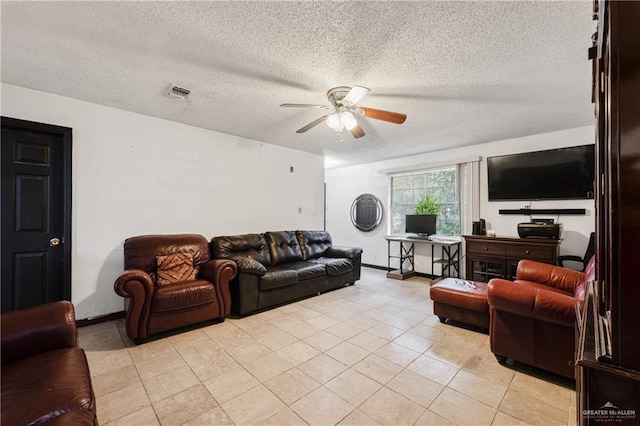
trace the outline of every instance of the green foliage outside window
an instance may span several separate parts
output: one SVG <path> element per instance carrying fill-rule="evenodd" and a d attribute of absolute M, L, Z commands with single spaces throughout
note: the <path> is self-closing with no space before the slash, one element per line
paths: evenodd
<path fill-rule="evenodd" d="M 415 209 L 415 215 L 439 215 L 440 211 L 440 208 L 439 204 L 433 196 L 429 194 L 427 194 L 424 199 L 419 201 Z"/>

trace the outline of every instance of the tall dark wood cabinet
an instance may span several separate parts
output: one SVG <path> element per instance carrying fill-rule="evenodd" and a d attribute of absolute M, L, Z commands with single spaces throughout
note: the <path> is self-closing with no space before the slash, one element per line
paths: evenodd
<path fill-rule="evenodd" d="M 594 1 L 594 16 L 599 26 L 589 55 L 593 62 L 593 97 L 596 117 L 596 240 L 597 276 L 584 305 L 577 350 L 576 369 L 578 405 L 577 413 L 580 424 L 619 424 L 615 418 L 598 418 L 597 410 L 607 410 L 608 415 L 614 412 L 613 405 L 619 410 L 636 410 L 621 419 L 623 424 L 640 424 L 640 315 L 640 276 L 638 272 L 640 261 L 640 1 Z"/>

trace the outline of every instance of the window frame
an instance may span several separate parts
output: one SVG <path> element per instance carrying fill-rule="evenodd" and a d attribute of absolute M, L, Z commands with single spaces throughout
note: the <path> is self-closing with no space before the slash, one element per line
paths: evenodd
<path fill-rule="evenodd" d="M 438 235 L 460 237 L 462 233 L 462 224 L 461 203 L 459 167 L 455 163 L 426 169 L 414 170 L 403 172 L 399 172 L 388 176 L 389 200 L 388 210 L 389 212 L 387 223 L 387 227 L 390 235 L 407 235 L 404 230 L 405 218 L 401 218 L 399 231 L 394 231 L 394 221 L 398 221 L 394 217 L 394 205 L 411 206 L 411 209 L 415 208 L 416 202 L 415 195 L 416 187 L 406 188 L 413 191 L 413 204 L 403 203 L 394 204 L 394 191 L 398 191 L 403 189 L 398 189 L 394 190 L 393 183 L 394 178 L 419 175 L 423 175 L 427 176 L 431 173 L 435 173 L 445 171 L 452 171 L 454 175 L 453 189 L 454 193 L 454 201 L 449 203 L 438 200 L 440 207 L 440 212 L 437 219 L 438 231 L 442 231 L 442 222 L 453 222 L 456 233 L 450 234 L 442 234 L 438 233 Z M 453 220 L 442 219 L 442 213 L 443 207 L 449 205 L 454 206 L 454 216 L 457 210 L 457 223 Z M 425 178 L 425 185 L 423 189 L 425 194 L 429 194 L 429 188 L 434 188 L 429 186 L 429 182 Z M 403 215 L 410 214 L 405 207 Z M 438 188 L 447 188 L 450 186 L 441 186 Z"/>

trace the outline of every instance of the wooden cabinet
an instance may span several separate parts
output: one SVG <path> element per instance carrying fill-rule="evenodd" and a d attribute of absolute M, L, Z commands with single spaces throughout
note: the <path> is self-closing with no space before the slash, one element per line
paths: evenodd
<path fill-rule="evenodd" d="M 640 288 L 638 284 L 638 261 L 640 257 L 640 218 L 640 140 L 638 131 L 640 123 L 640 1 L 601 1 L 596 3 L 598 18 L 598 38 L 594 69 L 596 82 L 596 129 L 597 203 L 597 225 L 596 240 L 598 293 L 600 297 L 598 303 L 600 318 L 607 321 L 611 336 L 611 362 L 615 364 L 640 371 L 640 346 L 637 341 L 640 330 Z"/>
<path fill-rule="evenodd" d="M 523 259 L 528 259 L 551 264 L 556 263 L 559 240 L 543 239 L 529 239 L 505 237 L 490 237 L 474 235 L 464 236 L 466 244 L 466 274 L 464 278 L 475 281 L 487 282 L 493 278 L 503 278 L 511 280 L 515 278 L 518 262 Z"/>
<path fill-rule="evenodd" d="M 582 313 L 578 315 L 580 319 L 577 325 L 578 336 L 576 354 L 576 383 L 578 424 L 582 425 L 625 424 L 634 425 L 640 423 L 640 372 L 611 364 L 599 355 L 601 346 L 606 336 L 598 325 L 597 289 L 595 282 L 590 282 Z"/>
<path fill-rule="evenodd" d="M 640 257 L 640 195 L 640 140 L 638 132 L 640 128 L 640 14 L 640 1 L 594 1 L 594 17 L 598 22 L 598 29 L 588 56 L 593 60 L 593 95 L 596 117 L 596 281 L 592 286 L 584 307 L 576 358 L 577 402 L 578 423 L 582 425 L 611 424 L 640 424 L 640 346 L 637 339 L 640 334 L 640 286 L 638 282 L 638 264 Z M 597 410 L 607 410 L 613 405 L 619 410 L 634 410 L 634 417 L 599 419 Z"/>

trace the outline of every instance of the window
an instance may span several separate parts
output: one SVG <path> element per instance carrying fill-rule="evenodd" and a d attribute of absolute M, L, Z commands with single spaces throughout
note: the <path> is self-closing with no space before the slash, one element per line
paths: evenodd
<path fill-rule="evenodd" d="M 405 233 L 406 214 L 414 214 L 416 204 L 428 194 L 432 195 L 438 202 L 440 206 L 440 212 L 437 219 L 437 234 L 445 236 L 459 236 L 461 232 L 459 200 L 457 192 L 457 175 L 455 166 L 416 174 L 410 174 L 391 177 L 391 234 Z"/>

